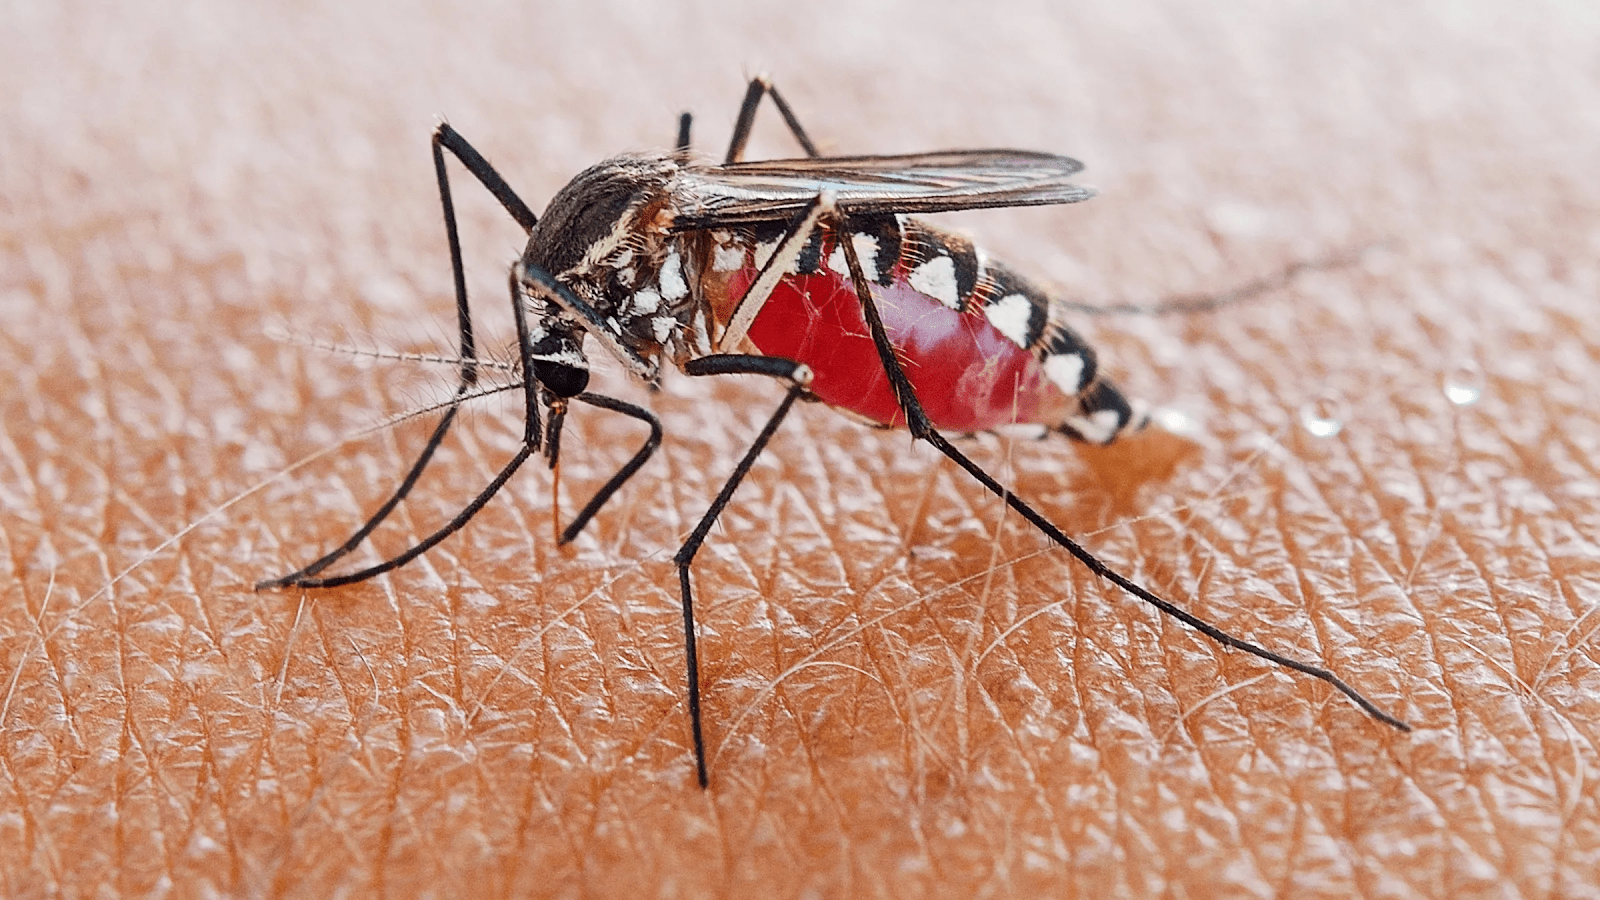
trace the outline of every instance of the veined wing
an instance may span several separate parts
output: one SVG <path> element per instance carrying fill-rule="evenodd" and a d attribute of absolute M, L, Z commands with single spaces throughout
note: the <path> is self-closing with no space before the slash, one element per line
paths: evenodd
<path fill-rule="evenodd" d="M 681 171 L 676 189 L 679 206 L 676 231 L 789 220 L 822 191 L 834 191 L 843 212 L 862 215 L 923 214 L 968 209 L 1072 203 L 1092 198 L 1094 190 L 1067 181 L 1084 167 L 1078 160 L 1051 154 L 1016 150 L 964 150 L 902 155 L 846 156 L 734 163 L 729 165 L 689 167 Z"/>

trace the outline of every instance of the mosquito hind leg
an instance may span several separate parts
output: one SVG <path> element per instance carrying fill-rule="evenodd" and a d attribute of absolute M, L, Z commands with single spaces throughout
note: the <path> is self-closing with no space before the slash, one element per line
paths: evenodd
<path fill-rule="evenodd" d="M 849 232 L 847 215 L 835 209 L 831 217 L 870 331 L 882 366 L 914 437 L 927 441 L 1054 542 L 1086 566 L 1091 572 L 1223 645 L 1315 678 L 1337 689 L 1373 718 L 1407 733 L 1412 727 L 1379 707 L 1329 670 L 1278 654 L 1229 633 L 1172 604 L 1110 568 L 958 450 L 936 428 L 926 414 L 890 342 Z"/>
<path fill-rule="evenodd" d="M 739 112 L 727 152 L 724 159 L 724 164 L 741 161 L 749 139 L 755 116 L 763 96 L 769 96 L 783 118 L 790 131 L 807 156 L 816 158 L 819 154 L 814 144 L 806 133 L 792 109 L 767 76 L 763 74 L 752 79 L 749 84 Z"/>
<path fill-rule="evenodd" d="M 791 133 L 809 157 L 820 156 L 815 146 L 799 122 L 797 117 L 767 76 L 761 75 L 751 80 L 741 105 L 724 164 L 737 162 L 741 160 L 752 129 L 754 119 L 762 96 L 770 95 Z M 685 157 L 691 148 L 692 114 L 684 111 L 679 119 L 675 150 L 680 157 Z"/>

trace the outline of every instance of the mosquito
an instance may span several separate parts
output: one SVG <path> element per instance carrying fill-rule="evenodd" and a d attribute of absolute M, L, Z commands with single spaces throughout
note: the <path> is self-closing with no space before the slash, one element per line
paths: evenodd
<path fill-rule="evenodd" d="M 1325 668 L 1281 655 L 1219 629 L 1113 570 L 962 453 L 943 434 L 979 432 L 1017 424 L 1037 425 L 1080 442 L 1104 445 L 1143 425 L 1148 416 L 1099 371 L 1095 352 L 1063 319 L 1073 307 L 977 249 L 967 238 L 925 223 L 913 215 L 984 208 L 1065 204 L 1088 200 L 1095 192 L 1068 180 L 1084 167 L 1075 159 L 1039 152 L 990 148 L 896 155 L 822 156 L 770 79 L 750 81 L 722 164 L 699 164 L 690 154 L 691 115 L 681 115 L 675 150 L 617 156 L 579 173 L 537 217 L 489 162 L 447 123 L 434 130 L 432 153 L 450 253 L 459 326 L 459 381 L 452 401 L 398 488 L 343 544 L 302 569 L 258 584 L 257 588 L 330 588 L 365 580 L 408 563 L 465 526 L 536 452 L 556 468 L 563 422 L 575 402 L 646 423 L 650 437 L 558 534 L 570 542 L 659 447 L 663 428 L 651 411 L 592 391 L 586 345 L 591 340 L 638 380 L 657 386 L 665 360 L 689 376 L 761 375 L 785 385 L 785 395 L 674 557 L 680 583 L 687 669 L 687 703 L 697 783 L 708 786 L 691 566 L 710 529 L 797 401 L 817 400 L 875 425 L 909 428 L 1096 575 L 1220 643 L 1320 680 L 1344 694 L 1370 716 L 1403 732 L 1411 729 Z M 482 491 L 449 522 L 394 558 L 346 574 L 322 575 L 366 539 L 410 493 L 477 383 L 480 369 L 445 153 L 453 155 L 527 233 L 529 243 L 508 277 L 525 418 L 521 447 Z M 770 99 L 806 157 L 748 162 L 742 158 L 762 100 Z"/>

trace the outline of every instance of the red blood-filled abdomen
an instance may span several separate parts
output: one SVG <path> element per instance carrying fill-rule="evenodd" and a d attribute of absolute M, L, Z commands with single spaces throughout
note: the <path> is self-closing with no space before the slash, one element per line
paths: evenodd
<path fill-rule="evenodd" d="M 959 432 L 984 430 L 1011 423 L 1057 423 L 1071 402 L 1046 379 L 1036 357 L 997 331 L 981 313 L 955 311 L 910 287 L 900 276 L 889 287 L 872 287 L 888 335 L 922 405 L 936 427 Z M 779 284 L 749 329 L 749 340 L 765 355 L 786 357 L 809 365 L 816 374 L 811 389 L 822 401 L 881 424 L 903 426 L 906 420 L 891 392 L 850 280 L 826 269 L 812 275 L 791 275 Z M 727 286 L 730 297 L 742 297 L 759 272 L 749 266 L 730 274 Z"/>

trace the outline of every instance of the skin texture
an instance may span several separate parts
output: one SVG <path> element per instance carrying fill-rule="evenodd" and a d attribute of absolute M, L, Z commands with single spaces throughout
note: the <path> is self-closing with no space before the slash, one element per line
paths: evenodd
<path fill-rule="evenodd" d="M 1600 127 L 1593 10 L 1574 2 L 1463 11 L 1457 3 L 1203 10 L 1191 3 L 1118 1 L 991 11 L 833 4 L 544 10 L 523 2 L 466 14 L 450 3 L 324 13 L 155 3 L 112 8 L 27 3 L 0 13 L 0 370 L 0 894 L 738 896 L 842 895 L 1577 896 L 1600 889 L 1600 682 L 1597 265 Z M 536 210 L 572 174 L 608 153 L 669 143 L 681 108 L 697 111 L 697 146 L 719 152 L 747 75 L 770 70 L 826 152 L 887 152 L 1008 144 L 1082 157 L 1102 197 L 1074 207 L 942 217 L 1021 270 L 1101 305 L 1218 290 L 1342 248 L 1387 241 L 1354 267 L 1308 275 L 1275 296 L 1208 315 L 1080 319 L 1118 383 L 1199 423 L 1187 438 L 1155 433 L 1102 450 L 982 437 L 964 448 L 1118 569 L 1236 633 L 1322 663 L 1418 727 L 1407 737 L 1371 721 L 1326 687 L 1222 650 L 1098 582 L 932 453 L 813 405 L 796 410 L 697 561 L 712 790 L 692 787 L 673 552 L 781 394 L 761 379 L 669 380 L 654 397 L 603 366 L 595 386 L 653 406 L 667 426 L 665 450 L 567 552 L 550 537 L 550 476 L 533 465 L 463 533 L 391 577 L 325 593 L 251 591 L 342 539 L 390 489 L 431 428 L 430 416 L 341 445 L 338 437 L 449 395 L 447 368 L 336 355 L 272 335 L 448 354 L 455 325 L 426 135 L 441 113 L 495 162 Z M 396 553 L 457 510 L 515 449 L 519 399 L 478 403 L 414 499 L 374 543 Z M 485 348 L 508 346 L 504 273 L 521 240 L 489 198 L 457 176 L 468 262 Z M 643 439 L 637 423 L 585 410 L 569 422 L 562 492 L 569 514 Z M 767 109 L 751 156 L 794 152 Z M 1344 428 L 1319 438 L 1300 419 L 1320 409 Z"/>

